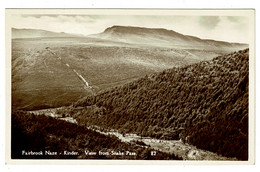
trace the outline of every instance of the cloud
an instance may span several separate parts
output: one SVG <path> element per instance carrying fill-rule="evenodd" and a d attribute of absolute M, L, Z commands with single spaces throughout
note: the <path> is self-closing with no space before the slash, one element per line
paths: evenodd
<path fill-rule="evenodd" d="M 201 26 L 206 28 L 210 30 L 216 28 L 218 24 L 220 21 L 220 17 L 216 16 L 203 16 L 199 18 L 199 22 Z"/>
<path fill-rule="evenodd" d="M 28 16 L 30 15 L 24 16 L 20 16 L 18 15 L 13 17 L 13 20 L 12 27 L 21 28 L 25 28 L 40 29 L 52 31 L 57 32 L 63 32 L 80 34 L 84 34 L 87 29 L 88 25 L 94 21 L 91 17 L 85 16 L 77 16 L 57 15 L 34 15 Z"/>
<path fill-rule="evenodd" d="M 239 22 L 241 19 L 241 17 L 237 16 L 227 16 L 227 19 L 232 22 Z"/>

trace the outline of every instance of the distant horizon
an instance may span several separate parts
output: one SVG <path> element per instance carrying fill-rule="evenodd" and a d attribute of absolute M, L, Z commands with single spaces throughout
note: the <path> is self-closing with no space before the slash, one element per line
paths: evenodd
<path fill-rule="evenodd" d="M 57 14 L 16 14 L 12 16 L 11 27 L 20 29 L 23 28 L 37 29 L 60 33 L 61 32 L 72 34 L 84 35 L 86 36 L 103 32 L 107 28 L 115 25 L 124 26 L 129 26 L 151 28 L 161 28 L 174 31 L 186 35 L 198 37 L 201 39 L 206 39 L 237 43 L 244 43 L 248 44 L 250 41 L 249 34 L 250 36 L 249 30 L 250 24 L 247 16 L 203 16 L 175 15 L 99 15 L 79 15 Z"/>
<path fill-rule="evenodd" d="M 59 31 L 54 31 L 43 29 L 26 28 L 21 28 L 11 27 L 12 29 L 29 30 L 38 30 L 50 32 L 57 33 L 62 33 L 75 35 L 87 37 L 93 35 L 103 33 L 107 28 L 116 27 L 114 26 L 123 27 L 133 27 L 137 28 L 154 29 L 162 29 L 175 32 L 181 34 L 185 36 L 189 36 L 196 37 L 202 40 L 209 40 L 221 42 L 235 43 L 240 44 L 248 44 L 249 46 L 249 43 L 240 42 L 236 42 L 226 41 L 214 39 L 205 39 L 197 36 L 184 34 L 176 31 L 175 30 L 165 29 L 167 28 L 156 27 L 158 28 L 143 27 L 130 25 L 126 26 L 120 25 L 114 25 L 110 26 L 106 28 L 101 32 L 89 34 L 87 35 L 75 33 L 71 33 L 62 31 L 58 32 Z"/>

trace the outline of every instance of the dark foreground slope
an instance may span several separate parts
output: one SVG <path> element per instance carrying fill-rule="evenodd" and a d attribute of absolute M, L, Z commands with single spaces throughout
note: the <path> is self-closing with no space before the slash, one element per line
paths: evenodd
<path fill-rule="evenodd" d="M 248 157 L 248 88 L 249 66 L 249 50 L 248 49 L 226 55 L 217 57 L 210 61 L 206 61 L 180 68 L 176 67 L 165 71 L 157 75 L 148 76 L 123 86 L 114 88 L 95 96 L 90 96 L 74 105 L 74 106 L 87 107 L 79 111 L 75 108 L 70 111 L 78 121 L 87 125 L 98 125 L 107 128 L 112 128 L 117 129 L 121 132 L 132 133 L 165 139 L 181 139 L 190 143 L 200 148 L 209 150 L 230 157 L 236 157 L 245 161 Z"/>
<path fill-rule="evenodd" d="M 61 120 L 56 119 L 42 115 L 35 115 L 24 112 L 17 112 L 12 114 L 11 153 L 11 158 L 14 159 L 167 159 L 176 160 L 181 158 L 176 157 L 173 155 L 157 151 L 157 156 L 151 156 L 152 149 L 138 145 L 134 143 L 124 143 L 114 136 L 106 136 L 81 126 Z M 27 155 L 31 152 L 42 152 L 42 155 Z M 96 155 L 86 155 L 84 151 L 96 152 Z M 99 152 L 108 152 L 110 155 L 99 154 Z M 119 155 L 114 152 L 124 152 L 124 155 Z M 136 155 L 128 153 L 127 152 L 135 153 Z M 54 152 L 57 152 L 56 156 Z"/>

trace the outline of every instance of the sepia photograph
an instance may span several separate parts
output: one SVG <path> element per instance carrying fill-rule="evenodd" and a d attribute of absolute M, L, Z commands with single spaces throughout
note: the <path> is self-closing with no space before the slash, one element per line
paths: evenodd
<path fill-rule="evenodd" d="M 130 160 L 133 164 L 139 160 L 153 160 L 149 162 L 179 163 L 188 162 L 206 162 L 210 164 L 216 162 L 246 164 L 254 163 L 254 60 L 254 10 L 144 10 L 122 9 L 6 9 L 6 48 L 10 71 L 10 83 L 6 85 L 10 89 L 9 106 L 6 116 L 8 122 L 7 133 L 7 157 L 8 161 L 53 160 L 87 160 L 85 162 L 95 162 L 95 160 L 107 160 L 111 162 L 118 160 Z"/>

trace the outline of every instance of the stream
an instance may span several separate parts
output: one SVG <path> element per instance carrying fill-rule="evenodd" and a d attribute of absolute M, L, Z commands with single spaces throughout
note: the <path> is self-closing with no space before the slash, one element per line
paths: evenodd
<path fill-rule="evenodd" d="M 104 135 L 111 135 L 115 136 L 123 142 L 130 143 L 135 143 L 138 141 L 143 143 L 153 149 L 156 150 L 163 152 L 169 153 L 182 158 L 184 160 L 230 160 L 228 161 L 238 160 L 235 158 L 228 158 L 209 151 L 196 148 L 196 147 L 187 143 L 184 143 L 180 140 L 169 140 L 157 139 L 149 137 L 142 137 L 135 134 L 122 134 L 114 130 L 106 131 L 101 131 L 101 129 L 97 126 L 89 126 L 87 128 L 97 132 Z M 63 117 L 62 115 L 56 114 L 57 109 L 58 110 L 62 108 L 53 108 L 51 109 L 47 109 L 31 111 L 27 111 L 31 114 L 38 115 L 44 115 L 59 119 L 60 120 L 64 120 L 68 122 L 78 124 L 76 120 L 77 119 L 75 119 L 71 117 Z"/>

